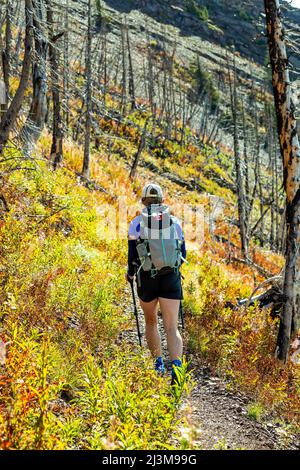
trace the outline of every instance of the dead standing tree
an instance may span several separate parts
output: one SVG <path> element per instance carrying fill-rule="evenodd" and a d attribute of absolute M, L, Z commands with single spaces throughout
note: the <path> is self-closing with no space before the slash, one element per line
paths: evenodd
<path fill-rule="evenodd" d="M 121 44 L 122 70 L 121 91 L 120 112 L 122 118 L 126 116 L 127 106 L 127 72 L 126 51 L 126 36 L 125 32 L 126 28 L 124 24 L 122 24 L 121 27 Z"/>
<path fill-rule="evenodd" d="M 82 175 L 84 179 L 89 179 L 90 175 L 90 149 L 91 129 L 92 123 L 91 119 L 92 91 L 92 61 L 91 57 L 92 53 L 92 42 L 91 5 L 91 0 L 88 0 L 88 18 L 87 33 L 86 54 L 85 63 L 86 85 L 86 109 L 85 132 L 84 155 L 83 162 Z"/>
<path fill-rule="evenodd" d="M 283 160 L 284 174 L 284 186 L 286 194 L 286 223 L 287 227 L 286 248 L 286 260 L 283 289 L 284 301 L 276 349 L 276 355 L 281 361 L 287 362 L 291 337 L 296 333 L 299 327 L 300 297 L 300 216 L 300 149 L 292 90 L 289 73 L 285 36 L 285 32 L 282 24 L 279 0 L 264 0 L 269 51 L 272 71 L 272 81 L 277 119 L 280 148 Z"/>
<path fill-rule="evenodd" d="M 131 108 L 132 112 L 136 107 L 135 88 L 134 73 L 131 48 L 131 44 L 129 34 L 129 29 L 127 25 L 126 26 L 126 38 L 128 54 L 128 67 L 129 83 L 128 83 Z"/>
<path fill-rule="evenodd" d="M 148 34 L 147 32 L 147 76 L 145 76 L 145 81 L 147 82 L 148 88 L 148 97 L 149 101 L 153 120 L 155 120 L 157 111 L 156 107 L 155 98 L 155 83 L 154 78 L 155 74 L 154 69 L 155 56 L 153 51 L 151 45 Z"/>
<path fill-rule="evenodd" d="M 0 126 L 0 154 L 3 150 L 3 147 L 7 144 L 11 130 L 13 129 L 22 106 L 29 79 L 32 58 L 33 38 L 33 7 L 32 0 L 25 0 L 25 19 L 26 23 L 25 36 L 25 50 L 20 81 L 16 92 L 11 102 L 9 107 L 2 118 Z"/>
<path fill-rule="evenodd" d="M 45 123 L 47 112 L 47 66 L 46 68 L 48 45 L 48 41 L 45 33 L 43 24 L 44 20 L 44 0 L 32 0 L 34 8 L 35 14 L 33 19 L 35 51 L 32 69 L 32 73 L 33 95 L 29 115 L 22 131 L 22 137 L 26 144 L 34 144 L 39 138 Z"/>
<path fill-rule="evenodd" d="M 70 94 L 70 55 L 69 38 L 70 34 L 69 29 L 69 21 L 70 13 L 69 14 L 70 5 L 69 4 L 70 0 L 66 0 L 65 12 L 64 19 L 64 57 L 63 78 L 64 100 L 64 109 L 65 107 L 64 116 L 66 128 L 68 130 L 70 122 L 69 96 Z"/>
<path fill-rule="evenodd" d="M 3 76 L 5 85 L 6 93 L 6 103 L 8 103 L 10 94 L 10 81 L 11 69 L 12 37 L 12 24 L 11 26 L 13 11 L 12 4 L 12 0 L 7 0 L 6 3 L 5 36 L 5 47 L 2 51 L 2 56 Z"/>
<path fill-rule="evenodd" d="M 56 44 L 57 42 L 63 34 L 63 33 L 54 34 L 54 19 L 53 6 L 52 4 L 53 0 L 46 0 L 47 8 L 47 21 L 49 33 L 49 56 L 51 71 L 52 98 L 53 100 L 53 113 L 52 136 L 52 142 L 50 158 L 53 164 L 53 168 L 56 169 L 63 159 L 63 126 L 61 108 L 61 97 L 59 79 L 59 52 Z"/>
<path fill-rule="evenodd" d="M 141 155 L 146 146 L 147 129 L 148 125 L 148 120 L 146 120 L 144 126 L 141 137 L 139 145 L 131 168 L 129 177 L 134 180 L 136 173 L 136 172 Z"/>
<path fill-rule="evenodd" d="M 104 109 L 106 109 L 107 103 L 107 95 L 109 91 L 108 54 L 108 43 L 107 39 L 108 31 L 107 25 L 104 19 L 101 16 L 101 53 L 99 57 L 98 70 L 97 72 L 98 76 L 98 81 L 102 86 L 102 101 Z"/>
<path fill-rule="evenodd" d="M 241 243 L 241 247 L 243 255 L 246 260 L 248 259 L 248 240 L 246 215 L 247 213 L 245 199 L 242 168 L 242 163 L 239 146 L 238 123 L 238 105 L 237 82 L 236 62 L 235 55 L 233 55 L 233 71 L 231 71 L 228 55 L 227 58 L 227 62 L 229 82 L 232 118 L 233 122 L 234 156 L 235 163 L 236 185 L 238 204 L 238 210 L 239 228 Z"/>

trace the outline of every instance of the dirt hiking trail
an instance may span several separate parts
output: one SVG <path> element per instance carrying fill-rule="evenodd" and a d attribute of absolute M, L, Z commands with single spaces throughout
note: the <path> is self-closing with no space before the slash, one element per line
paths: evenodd
<path fill-rule="evenodd" d="M 254 450 L 278 450 L 285 449 L 300 450 L 300 436 L 291 435 L 283 426 L 270 417 L 264 417 L 258 421 L 250 417 L 247 409 L 252 400 L 242 393 L 229 391 L 226 382 L 222 379 L 212 375 L 209 367 L 201 363 L 185 349 L 184 354 L 190 362 L 194 386 L 189 397 L 184 400 L 181 411 L 187 416 L 189 424 L 194 431 L 197 448 L 204 450 L 233 449 Z M 120 340 L 129 343 L 138 345 L 138 340 L 133 313 L 132 303 L 128 302 L 126 309 L 132 317 L 132 328 L 120 333 Z M 170 375 L 170 370 L 166 340 L 162 323 L 161 316 L 159 316 L 159 326 L 162 338 L 164 358 Z M 145 328 L 143 313 L 138 306 L 140 327 L 142 335 L 142 346 L 147 348 L 144 334 Z M 185 330 L 184 335 L 184 345 L 187 345 L 187 333 Z M 131 294 L 128 289 L 128 299 L 131 299 Z"/>

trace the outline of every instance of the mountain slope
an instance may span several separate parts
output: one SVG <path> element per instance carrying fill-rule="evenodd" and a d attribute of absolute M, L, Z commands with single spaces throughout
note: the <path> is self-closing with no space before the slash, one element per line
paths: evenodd
<path fill-rule="evenodd" d="M 150 2 L 139 0 L 122 1 L 118 0 L 106 0 L 103 4 L 111 8 L 110 12 L 126 13 L 130 17 L 137 11 L 143 14 L 140 18 L 140 26 L 144 25 L 146 28 L 148 21 L 146 17 L 154 19 L 163 25 L 176 27 L 180 36 L 185 37 L 197 36 L 203 40 L 221 46 L 222 48 L 234 45 L 241 55 L 260 64 L 264 63 L 266 56 L 266 41 L 264 37 L 263 8 L 263 2 L 258 2 L 254 0 L 238 0 L 234 2 L 223 0 L 173 0 L 168 1 L 154 0 Z M 287 27 L 295 30 L 295 34 L 300 31 L 300 9 L 293 8 L 287 3 L 283 8 Z M 300 66 L 300 60 L 297 56 L 290 58 L 295 65 Z"/>

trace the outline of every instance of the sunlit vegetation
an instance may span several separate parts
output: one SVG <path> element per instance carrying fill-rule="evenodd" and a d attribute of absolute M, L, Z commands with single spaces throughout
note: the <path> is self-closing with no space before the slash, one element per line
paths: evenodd
<path fill-rule="evenodd" d="M 10 212 L 1 219 L 1 296 L 4 300 L 1 307 L 2 331 L 1 338 L 7 345 L 7 357 L 1 372 L 1 425 L 2 447 L 7 448 L 158 448 L 171 444 L 175 405 L 170 396 L 167 380 L 157 381 L 152 370 L 152 361 L 146 351 L 135 353 L 135 347 L 118 340 L 119 332 L 132 325 L 128 304 L 130 300 L 123 278 L 126 261 L 126 243 L 122 240 L 110 240 L 96 209 L 104 203 L 117 203 L 116 197 L 125 195 L 129 204 L 136 204 L 143 182 L 151 175 L 148 169 L 143 170 L 140 180 L 132 184 L 128 181 L 127 164 L 116 152 L 108 158 L 105 149 L 93 154 L 92 176 L 108 193 L 90 190 L 78 183 L 75 173 L 82 155 L 79 147 L 70 142 L 65 145 L 65 164 L 54 173 L 45 159 L 32 163 L 32 170 L 14 171 L 5 180 L 5 194 L 10 203 Z M 206 228 L 206 240 L 201 253 L 189 252 L 189 265 L 184 268 L 185 308 L 189 334 L 187 339 L 190 352 L 199 355 L 233 386 L 243 390 L 268 409 L 278 411 L 296 425 L 299 402 L 299 370 L 291 364 L 282 370 L 273 357 L 278 318 L 272 319 L 268 312 L 254 307 L 246 309 L 234 308 L 237 299 L 249 296 L 253 287 L 253 271 L 246 266 L 225 264 L 228 253 L 225 245 L 211 241 Z M 255 260 L 276 274 L 282 261 L 279 255 L 266 256 L 257 247 Z M 206 203 L 205 194 L 200 198 L 192 193 L 182 193 L 182 200 Z M 49 137 L 44 133 L 39 143 L 37 155 L 49 146 Z M 168 183 L 167 201 L 177 190 L 175 184 Z M 226 236 L 227 224 L 219 223 L 217 232 Z M 173 171 L 181 171 L 180 162 L 171 164 Z M 233 230 L 231 239 L 238 245 L 238 233 Z M 200 165 L 205 161 L 204 154 L 198 156 Z M 152 426 L 157 432 L 150 432 L 149 423 L 150 415 Z M 214 171 L 222 171 L 216 164 Z"/>
<path fill-rule="evenodd" d="M 81 157 L 80 151 L 70 144 L 66 149 L 66 165 L 54 173 L 46 160 L 32 166 L 32 171 L 14 171 L 6 180 L 5 193 L 10 202 L 10 212 L 1 223 L 1 296 L 3 300 L 0 314 L 2 325 L 1 340 L 6 346 L 6 354 L 1 368 L 0 381 L 1 389 L 0 426 L 1 446 L 5 449 L 60 449 L 69 448 L 92 449 L 148 449 L 165 448 L 173 442 L 178 406 L 188 382 L 182 379 L 182 387 L 171 393 L 168 380 L 157 380 L 149 354 L 145 351 L 136 352 L 135 347 L 119 339 L 119 333 L 130 326 L 130 298 L 125 289 L 124 270 L 126 259 L 126 243 L 108 239 L 97 214 L 97 207 L 111 199 L 105 194 L 92 192 L 78 184 L 74 175 L 77 159 Z M 107 176 L 95 164 L 99 181 L 103 183 Z M 39 145 L 47 145 L 48 139 L 45 135 Z M 112 166 L 111 171 L 116 178 L 118 167 Z M 132 197 L 132 189 L 128 187 L 128 195 Z"/>
<path fill-rule="evenodd" d="M 140 46 L 150 71 L 154 54 L 157 70 L 164 80 L 162 99 L 154 104 L 155 86 L 146 92 L 153 98 L 136 96 L 133 105 L 117 77 L 121 69 L 105 83 L 94 79 L 93 111 L 87 113 L 84 98 L 87 87 L 84 61 L 77 54 L 70 67 L 73 82 L 66 87 L 68 127 L 64 121 L 63 156 L 55 167 L 51 156 L 53 116 L 42 125 L 36 142 L 28 149 L 20 136 L 26 113 L 21 113 L 1 147 L 0 256 L 0 448 L 10 449 L 197 449 L 196 433 L 184 412 L 195 374 L 185 359 L 178 387 L 170 388 L 169 377 L 157 379 L 149 352 L 137 346 L 130 293 L 125 277 L 127 258 L 127 223 L 138 211 L 143 184 L 153 179 L 163 186 L 167 203 L 176 214 L 178 205 L 204 209 L 203 241 L 187 240 L 188 264 L 183 267 L 184 307 L 187 328 L 184 339 L 188 356 L 195 356 L 216 375 L 223 378 L 229 390 L 240 390 L 252 400 L 247 410 L 249 418 L 259 421 L 269 412 L 277 416 L 294 431 L 299 431 L 300 369 L 292 360 L 284 366 L 274 358 L 280 316 L 270 307 L 237 303 L 248 298 L 266 278 L 280 275 L 283 269 L 281 217 L 284 197 L 280 181 L 274 112 L 268 90 L 252 88 L 248 96 L 243 96 L 249 78 L 239 77 L 240 97 L 237 107 L 240 120 L 245 106 L 250 108 L 242 127 L 252 130 L 244 136 L 246 145 L 237 152 L 249 174 L 248 200 L 249 210 L 249 259 L 243 258 L 237 213 L 237 192 L 236 170 L 233 151 L 221 140 L 219 131 L 232 133 L 234 120 L 223 95 L 229 95 L 228 81 L 237 79 L 235 73 L 222 71 L 218 87 L 214 76 L 198 60 L 184 66 L 163 42 L 149 38 Z M 129 211 L 123 239 L 115 238 L 114 227 L 104 224 L 103 207 L 117 210 L 120 196 Z M 186 11 L 213 29 L 218 29 L 209 21 L 210 9 L 194 0 L 184 1 Z M 178 114 L 178 97 L 173 96 L 173 108 L 168 106 L 167 83 L 171 90 L 179 84 L 184 85 L 178 91 L 185 104 Z M 145 141 L 138 163 L 137 177 L 129 178 L 130 169 L 147 125 Z M 20 69 L 18 62 L 8 83 L 11 96 L 18 90 Z M 83 176 L 82 165 L 87 135 L 89 140 L 89 171 Z M 102 68 L 106 68 L 110 58 L 104 62 L 107 30 L 101 31 Z M 96 1 L 98 21 L 110 25 L 111 18 L 102 14 L 101 1 Z M 33 89 L 29 85 L 24 95 L 24 109 L 29 108 Z M 200 112 L 197 131 L 192 125 L 192 106 L 196 104 L 194 115 Z M 240 8 L 238 17 L 249 22 L 248 11 Z M 277 230 L 278 245 L 270 235 L 270 225 Z M 84 122 L 87 116 L 93 118 L 88 134 Z M 227 449 L 227 442 L 220 441 L 215 448 Z M 86 24 L 80 23 L 81 32 L 86 33 Z M 53 110 L 48 89 L 50 115 Z M 16 27 L 11 38 L 17 41 Z M 239 54 L 233 54 L 234 65 Z M 216 214 L 215 202 L 220 204 Z"/>

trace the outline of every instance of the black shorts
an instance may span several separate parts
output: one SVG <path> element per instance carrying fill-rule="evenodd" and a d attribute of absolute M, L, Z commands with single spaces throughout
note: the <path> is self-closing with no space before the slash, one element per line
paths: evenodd
<path fill-rule="evenodd" d="M 150 272 L 146 272 L 141 269 L 139 274 L 140 282 L 140 287 L 137 279 L 137 289 L 138 295 L 141 300 L 145 302 L 150 302 L 159 297 L 170 299 L 180 300 L 183 298 L 182 294 L 181 277 L 180 273 L 173 270 L 166 273 L 158 274 L 152 278 Z"/>

